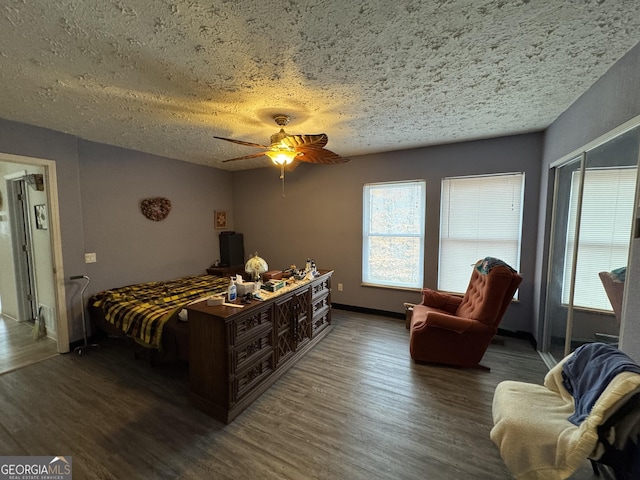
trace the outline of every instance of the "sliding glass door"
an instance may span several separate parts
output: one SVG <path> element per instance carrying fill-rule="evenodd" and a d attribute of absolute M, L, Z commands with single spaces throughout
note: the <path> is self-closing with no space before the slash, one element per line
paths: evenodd
<path fill-rule="evenodd" d="M 636 127 L 571 159 L 554 168 L 554 199 L 544 325 L 543 351 L 551 354 L 556 361 L 584 343 L 598 341 L 616 343 L 620 325 L 622 298 L 634 213 L 640 127 Z"/>
<path fill-rule="evenodd" d="M 545 328 L 542 352 L 550 352 L 556 360 L 562 357 L 564 352 L 568 320 L 573 311 L 567 304 L 563 304 L 562 299 L 567 271 L 568 269 L 567 281 L 573 276 L 573 260 L 566 258 L 565 240 L 567 236 L 569 221 L 569 206 L 571 202 L 571 180 L 576 172 L 580 172 L 582 165 L 582 157 L 576 157 L 555 169 L 554 190 L 554 205 L 552 221 L 552 239 L 550 255 L 545 313 Z"/>

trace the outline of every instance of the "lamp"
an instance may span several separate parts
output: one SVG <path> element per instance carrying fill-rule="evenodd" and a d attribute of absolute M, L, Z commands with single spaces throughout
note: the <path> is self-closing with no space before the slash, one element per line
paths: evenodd
<path fill-rule="evenodd" d="M 270 150 L 265 153 L 272 161 L 275 165 L 284 166 L 290 164 L 294 159 L 297 155 L 297 153 L 294 149 L 283 144 L 272 146 Z"/>
<path fill-rule="evenodd" d="M 284 198 L 284 172 L 285 166 L 290 165 L 298 154 L 295 149 L 284 141 L 289 135 L 281 128 L 279 132 L 272 135 L 270 139 L 271 143 L 271 148 L 264 153 L 272 160 L 272 162 L 276 165 L 280 166 L 281 170 L 280 178 L 282 181 L 282 195 Z M 284 124 L 288 123 L 288 116 L 287 118 Z"/>
<path fill-rule="evenodd" d="M 293 162 L 294 158 L 297 156 L 297 152 L 290 147 L 283 145 L 275 145 L 277 146 L 272 146 L 270 150 L 264 153 L 272 160 L 272 162 L 280 167 L 281 171 L 280 176 L 282 183 L 282 196 L 285 197 L 284 190 L 284 170 L 286 166 Z"/>
<path fill-rule="evenodd" d="M 260 276 L 268 270 L 268 266 L 265 260 L 258 256 L 258 252 L 254 252 L 256 253 L 246 262 L 245 267 L 245 272 L 252 275 L 252 279 L 256 282 L 260 280 Z"/>

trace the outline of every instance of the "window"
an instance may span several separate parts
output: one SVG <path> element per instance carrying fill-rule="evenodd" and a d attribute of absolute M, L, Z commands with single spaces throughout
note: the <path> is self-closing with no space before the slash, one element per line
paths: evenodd
<path fill-rule="evenodd" d="M 363 188 L 363 284 L 408 288 L 423 288 L 424 235 L 425 227 L 426 181 L 421 180 L 401 182 L 368 184 Z"/>
<path fill-rule="evenodd" d="M 521 244 L 522 216 L 524 185 L 524 173 L 511 173 L 509 174 L 464 177 L 453 177 L 442 179 L 441 202 L 438 289 L 458 293 L 464 293 L 468 285 L 471 271 L 470 266 L 480 259 L 489 256 L 501 259 L 519 271 Z"/>
<path fill-rule="evenodd" d="M 580 227 L 574 299 L 574 306 L 612 311 L 611 306 L 598 275 L 602 271 L 608 271 L 627 266 L 633 214 L 637 168 L 600 168 L 586 170 L 583 191 L 582 210 L 580 218 Z M 576 218 L 578 211 L 578 196 L 581 178 L 580 170 L 572 173 L 568 226 L 566 238 L 565 261 L 562 294 L 562 303 L 569 304 L 572 259 L 574 251 Z"/>

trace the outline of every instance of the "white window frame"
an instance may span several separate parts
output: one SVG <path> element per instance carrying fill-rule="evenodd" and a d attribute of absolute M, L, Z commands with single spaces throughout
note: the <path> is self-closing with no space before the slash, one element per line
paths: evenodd
<path fill-rule="evenodd" d="M 455 293 L 464 293 L 468 285 L 472 265 L 478 260 L 487 256 L 500 258 L 516 270 L 520 269 L 525 181 L 525 172 L 511 172 L 495 174 L 451 177 L 443 177 L 441 185 L 441 197 L 438 272 L 438 289 Z M 479 194 L 474 195 L 475 191 L 490 187 L 491 181 L 516 184 L 507 178 L 520 181 L 520 191 L 505 192 L 503 197 L 506 201 L 499 210 L 495 205 L 488 205 L 486 200 Z M 504 213 L 509 207 L 511 202 L 516 223 L 512 223 L 510 230 L 518 233 L 507 238 L 499 238 L 504 229 L 497 227 L 504 218 Z M 464 211 L 459 212 L 460 204 L 466 205 Z M 485 223 L 484 228 L 480 221 Z"/>
<path fill-rule="evenodd" d="M 368 286 L 374 286 L 405 289 L 419 289 L 423 288 L 424 270 L 426 188 L 426 180 L 411 180 L 409 181 L 389 182 L 365 184 L 363 188 L 363 236 L 362 259 L 362 284 Z M 403 229 L 399 224 L 397 230 L 393 228 L 389 231 L 376 230 L 373 216 L 375 208 L 372 195 L 378 193 L 385 196 L 386 201 L 400 195 L 389 195 L 395 190 L 404 188 L 418 189 L 418 197 L 415 205 L 403 206 L 399 205 L 389 206 L 394 208 L 408 207 L 409 219 L 403 218 L 406 222 Z M 408 261 L 404 265 L 396 264 L 398 268 L 394 269 L 394 265 L 372 268 L 372 251 L 374 242 L 395 239 L 414 239 L 411 251 L 391 258 Z M 411 272 L 406 270 L 416 268 Z M 403 278 L 402 273 L 408 273 Z M 411 227 L 407 228 L 410 223 Z"/>

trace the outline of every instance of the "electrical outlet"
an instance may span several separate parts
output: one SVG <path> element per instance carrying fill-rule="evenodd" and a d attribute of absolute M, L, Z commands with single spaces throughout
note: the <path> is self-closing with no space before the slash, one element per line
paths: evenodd
<path fill-rule="evenodd" d="M 338 283 L 338 291 L 341 292 L 343 291 L 343 285 L 342 283 Z"/>
<path fill-rule="evenodd" d="M 90 263 L 94 263 L 98 261 L 97 260 L 96 253 L 85 253 L 85 262 L 86 264 Z"/>

